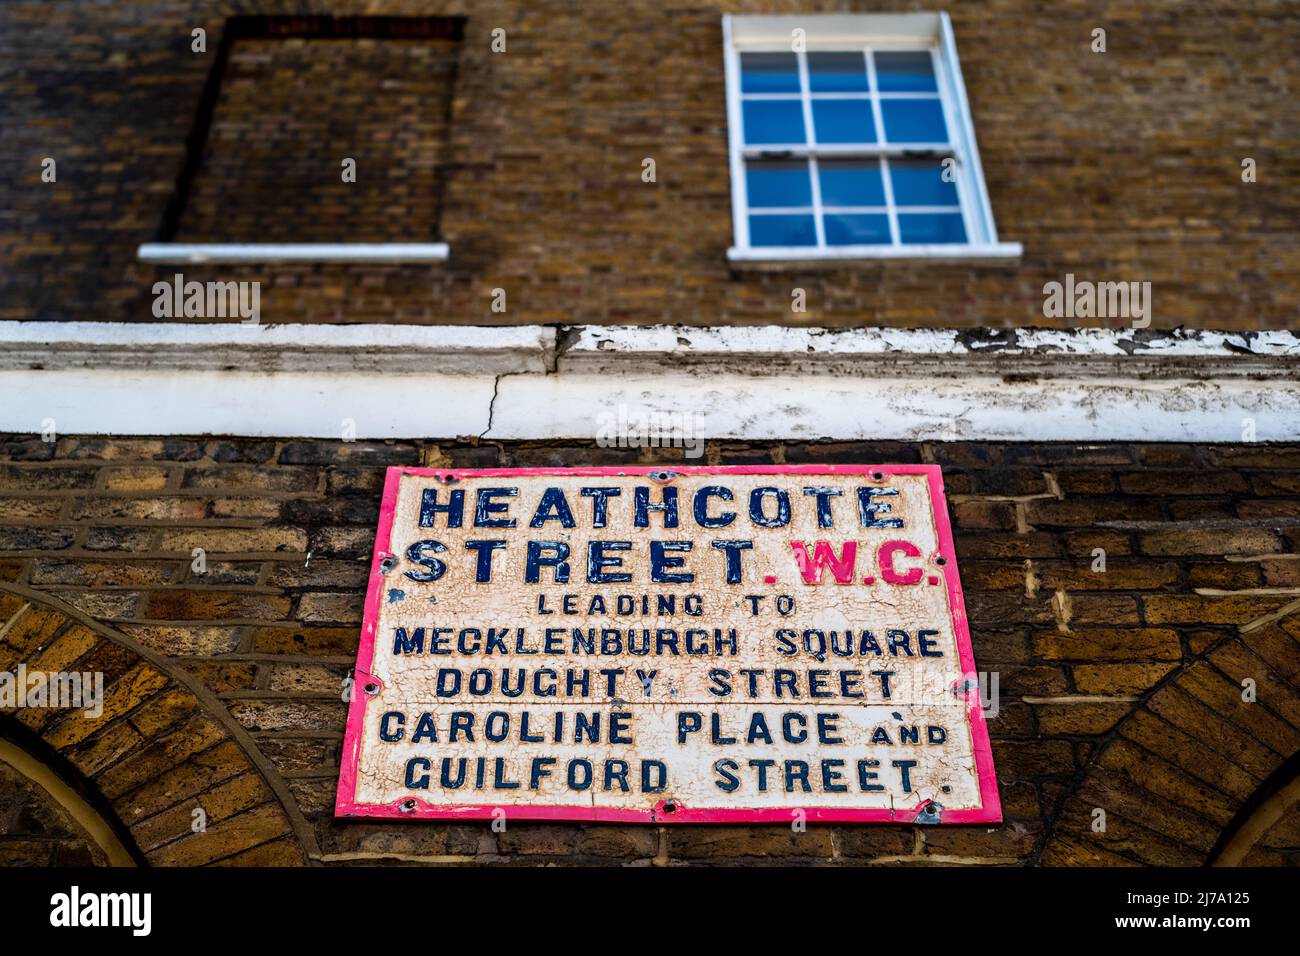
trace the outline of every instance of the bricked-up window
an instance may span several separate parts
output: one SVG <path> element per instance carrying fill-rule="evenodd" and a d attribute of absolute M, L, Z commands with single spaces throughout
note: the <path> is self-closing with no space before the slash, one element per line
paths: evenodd
<path fill-rule="evenodd" d="M 448 160 L 448 127 L 463 20 L 437 17 L 234 17 L 227 23 L 189 145 L 189 156 L 161 230 L 163 244 L 401 244 L 438 242 L 443 170 Z"/>
<path fill-rule="evenodd" d="M 724 19 L 735 241 L 732 260 L 868 259 L 933 257 L 1002 259 L 1020 254 L 1018 244 L 998 244 L 947 16 L 939 14 L 879 15 L 739 16 Z"/>

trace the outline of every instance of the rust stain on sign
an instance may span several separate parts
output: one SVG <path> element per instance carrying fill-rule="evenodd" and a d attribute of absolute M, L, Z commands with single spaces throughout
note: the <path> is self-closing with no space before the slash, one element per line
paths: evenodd
<path fill-rule="evenodd" d="M 339 816 L 609 820 L 636 822 L 994 822 L 1000 809 L 938 466 L 838 466 L 653 469 L 389 469 L 374 556 L 336 804 Z"/>

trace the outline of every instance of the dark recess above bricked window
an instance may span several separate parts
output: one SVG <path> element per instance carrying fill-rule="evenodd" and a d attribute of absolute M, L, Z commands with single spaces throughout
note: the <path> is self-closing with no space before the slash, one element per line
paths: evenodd
<path fill-rule="evenodd" d="M 208 243 L 333 243 L 434 241 L 438 236 L 451 105 L 464 20 L 454 17 L 238 17 L 228 19 L 187 143 L 186 161 L 160 227 L 158 241 Z M 355 160 L 355 182 L 343 181 L 343 160 Z"/>

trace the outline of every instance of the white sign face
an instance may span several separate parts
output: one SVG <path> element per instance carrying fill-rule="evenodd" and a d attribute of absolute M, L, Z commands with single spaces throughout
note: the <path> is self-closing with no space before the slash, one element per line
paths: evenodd
<path fill-rule="evenodd" d="M 339 816 L 606 820 L 633 822 L 996 822 L 1000 808 L 938 466 L 827 466 L 705 468 L 389 470 L 354 681 L 336 809 Z"/>

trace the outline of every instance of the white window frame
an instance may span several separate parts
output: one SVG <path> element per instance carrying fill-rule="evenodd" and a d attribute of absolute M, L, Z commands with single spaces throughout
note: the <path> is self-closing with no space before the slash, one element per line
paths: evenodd
<path fill-rule="evenodd" d="M 921 259 L 1006 263 L 1022 256 L 1022 244 L 999 242 L 985 183 L 950 21 L 946 13 L 912 14 L 825 14 L 790 16 L 724 15 L 723 26 L 734 243 L 727 255 L 732 264 L 772 264 Z M 941 149 L 956 158 L 958 200 L 967 238 L 965 243 L 899 244 L 897 210 L 893 203 L 888 168 L 889 157 L 903 155 L 903 148 L 882 144 L 872 146 L 746 145 L 744 140 L 740 68 L 742 52 L 791 52 L 795 29 L 804 30 L 804 52 L 798 56 L 804 91 L 798 98 L 809 110 L 806 52 L 830 51 L 929 50 L 933 59 L 939 95 L 950 139 Z M 816 246 L 750 246 L 749 241 L 749 211 L 745 160 L 770 152 L 810 158 Z M 816 158 L 834 155 L 881 156 L 887 210 L 893 244 L 829 246 L 825 244 Z M 878 136 L 884 134 L 879 100 L 873 77 L 870 97 Z M 874 57 L 866 56 L 869 73 L 874 74 Z M 813 137 L 808 116 L 804 122 Z"/>

